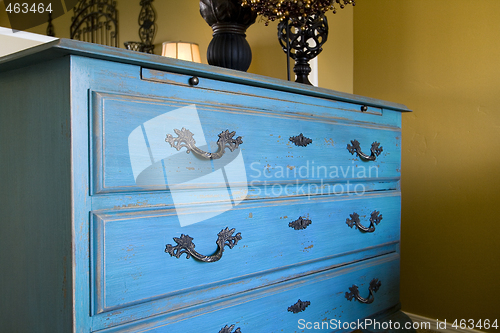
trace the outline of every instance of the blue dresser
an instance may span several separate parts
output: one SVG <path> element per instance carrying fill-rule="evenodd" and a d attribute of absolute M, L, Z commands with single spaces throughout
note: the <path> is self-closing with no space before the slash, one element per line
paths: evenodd
<path fill-rule="evenodd" d="M 411 323 L 399 310 L 399 249 L 401 213 L 401 114 L 409 109 L 402 105 L 204 65 L 68 40 L 58 41 L 0 58 L 0 165 L 2 170 L 0 240 L 0 324 L 2 332 L 81 332 L 250 333 L 371 330 L 397 328 Z"/>

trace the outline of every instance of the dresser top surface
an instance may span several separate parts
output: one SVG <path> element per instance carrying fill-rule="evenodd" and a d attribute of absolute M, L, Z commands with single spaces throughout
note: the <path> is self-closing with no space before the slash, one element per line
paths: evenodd
<path fill-rule="evenodd" d="M 405 105 L 316 87 L 255 74 L 232 70 L 204 64 L 184 61 L 166 57 L 138 52 L 68 39 L 60 39 L 8 55 L 0 58 L 0 73 L 10 70 L 53 59 L 70 55 L 87 57 L 135 65 L 147 68 L 212 79 L 281 91 L 341 101 L 350 102 L 379 107 L 403 112 L 410 111 Z"/>

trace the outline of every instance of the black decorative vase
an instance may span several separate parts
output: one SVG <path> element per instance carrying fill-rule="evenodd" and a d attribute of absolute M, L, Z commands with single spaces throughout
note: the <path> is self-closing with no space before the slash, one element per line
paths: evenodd
<path fill-rule="evenodd" d="M 311 85 L 308 76 L 311 71 L 309 61 L 319 55 L 322 50 L 323 44 L 327 41 L 328 33 L 328 24 L 325 14 L 321 14 L 314 15 L 298 20 L 283 20 L 278 25 L 278 38 L 284 52 L 288 54 L 295 62 L 294 71 L 297 77 L 295 82 L 307 84 Z"/>
<path fill-rule="evenodd" d="M 239 0 L 200 0 L 200 13 L 213 30 L 213 38 L 208 47 L 207 52 L 207 61 L 211 65 L 243 71 L 245 71 L 249 68 L 252 58 L 251 48 L 246 39 L 246 29 L 256 21 L 257 14 L 248 7 L 242 7 Z"/>

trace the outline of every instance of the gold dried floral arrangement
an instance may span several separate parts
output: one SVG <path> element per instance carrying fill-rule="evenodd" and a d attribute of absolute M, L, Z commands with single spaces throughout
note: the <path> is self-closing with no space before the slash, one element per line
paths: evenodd
<path fill-rule="evenodd" d="M 349 4 L 355 5 L 355 0 L 241 0 L 241 5 L 250 7 L 254 11 L 265 19 L 265 24 L 268 25 L 270 21 L 280 20 L 280 22 L 286 19 L 289 19 L 293 21 L 299 21 L 304 18 L 319 14 L 323 14 L 330 10 L 336 13 L 336 4 L 342 9 Z"/>

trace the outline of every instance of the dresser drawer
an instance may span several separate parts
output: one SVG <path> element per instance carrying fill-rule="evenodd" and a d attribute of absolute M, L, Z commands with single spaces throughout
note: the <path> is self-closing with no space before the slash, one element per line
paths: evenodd
<path fill-rule="evenodd" d="M 154 332 L 183 333 L 187 331 L 220 333 L 222 328 L 234 326 L 231 332 L 240 327 L 241 333 L 252 332 L 303 332 L 320 327 L 322 332 L 330 332 L 338 330 L 351 331 L 357 328 L 356 324 L 358 319 L 363 323 L 363 319 L 397 305 L 399 298 L 399 255 L 391 254 L 379 258 L 295 279 L 276 285 L 263 288 L 241 295 L 237 298 L 229 297 L 200 308 L 185 312 L 179 311 L 173 313 L 172 319 L 161 318 L 118 327 L 103 332 Z M 369 302 L 361 303 L 356 296 L 363 301 Z M 343 329 L 346 322 L 349 326 Z"/>
<path fill-rule="evenodd" d="M 248 289 L 270 284 L 323 269 L 335 263 L 342 262 L 342 254 L 355 253 L 349 260 L 363 259 L 366 255 L 359 251 L 398 242 L 400 230 L 400 195 L 396 192 L 391 194 L 335 197 L 320 197 L 282 200 L 246 201 L 228 211 L 214 211 L 214 207 L 192 206 L 179 210 L 104 211 L 92 213 L 92 242 L 93 312 L 97 315 L 119 310 L 125 318 L 132 318 L 141 307 L 151 309 L 151 302 L 155 303 L 155 311 L 173 310 Z M 241 235 L 241 239 L 226 241 L 236 243 L 232 249 L 225 245 L 220 261 L 206 262 L 187 257 L 184 249 L 173 238 L 191 237 L 197 253 L 208 256 L 220 252 L 216 242 L 219 232 L 226 228 L 235 229 L 231 236 Z M 184 215 L 206 216 L 219 215 L 181 228 L 178 220 Z M 168 243 L 179 251 L 179 259 L 165 252 Z M 364 227 L 372 227 L 367 231 L 359 230 Z M 360 223 L 359 229 L 354 222 Z"/>
<path fill-rule="evenodd" d="M 291 110 L 285 101 L 281 103 L 282 109 L 268 110 L 263 108 L 267 100 L 263 98 L 253 98 L 254 105 L 249 105 L 245 108 L 229 104 L 229 97 L 220 100 L 218 104 L 196 99 L 186 101 L 173 98 L 143 97 L 127 94 L 91 92 L 92 143 L 92 194 L 116 192 L 165 190 L 169 189 L 182 190 L 231 187 L 239 190 L 232 200 L 239 202 L 247 196 L 247 185 L 258 186 L 267 184 L 308 183 L 322 183 L 380 181 L 400 178 L 400 128 L 377 124 L 341 121 L 323 114 L 307 114 L 307 110 Z M 217 154 L 219 136 L 228 129 L 227 140 L 239 140 L 225 145 L 222 154 Z M 212 159 L 204 158 L 197 154 L 197 150 L 213 153 Z M 363 159 L 361 154 L 374 160 Z M 189 137 L 194 140 L 188 145 Z"/>

